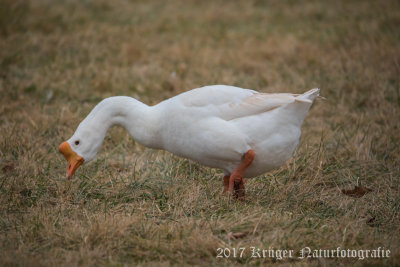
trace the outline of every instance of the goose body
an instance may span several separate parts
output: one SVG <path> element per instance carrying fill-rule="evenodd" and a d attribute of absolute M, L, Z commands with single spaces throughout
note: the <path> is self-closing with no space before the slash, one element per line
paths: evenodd
<path fill-rule="evenodd" d="M 231 173 L 240 162 L 243 154 L 251 149 L 255 152 L 256 156 L 252 164 L 244 173 L 244 177 L 253 177 L 271 170 L 284 164 L 291 156 L 298 143 L 300 135 L 300 127 L 312 101 L 318 93 L 317 89 L 312 90 L 303 95 L 283 94 L 264 94 L 251 90 L 228 86 L 209 86 L 189 91 L 162 102 L 155 106 L 163 115 L 160 123 L 162 144 L 161 148 L 171 152 L 179 156 L 191 159 L 209 167 L 220 168 L 227 174 Z"/>
<path fill-rule="evenodd" d="M 222 85 L 213 85 L 191 90 L 161 102 L 153 106 L 146 105 L 131 97 L 119 96 L 107 98 L 100 102 L 80 124 L 72 137 L 62 144 L 69 147 L 69 153 L 81 158 L 81 163 L 85 163 L 93 159 L 99 149 L 109 127 L 116 124 L 125 128 L 135 140 L 145 146 L 157 149 L 163 149 L 181 157 L 187 158 L 206 166 L 222 169 L 226 175 L 230 175 L 241 162 L 245 153 L 252 150 L 255 156 L 251 163 L 243 172 L 243 177 L 253 177 L 269 171 L 284 164 L 291 156 L 299 141 L 301 124 L 313 101 L 319 94 L 319 89 L 313 89 L 303 94 L 290 94 L 286 93 L 272 94 L 262 93 L 252 90 Z M 77 167 L 69 172 L 70 177 Z M 60 151 L 64 154 L 60 145 Z"/>

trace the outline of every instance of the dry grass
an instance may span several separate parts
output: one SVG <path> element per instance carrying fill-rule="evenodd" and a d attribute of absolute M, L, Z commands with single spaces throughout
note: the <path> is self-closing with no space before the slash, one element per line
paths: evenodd
<path fill-rule="evenodd" d="M 0 204 L 0 265 L 7 265 L 144 265 L 195 264 L 202 265 L 261 264 L 276 263 L 302 265 L 373 264 L 400 265 L 400 184 L 400 126 L 400 5 L 398 1 L 242 1 L 238 3 L 219 1 L 109 1 L 4 0 L 0 2 Z M 304 123 L 301 143 L 291 161 L 280 169 L 247 182 L 248 200 L 245 204 L 232 202 L 218 194 L 222 188 L 222 174 L 165 152 L 149 150 L 135 143 L 122 129 L 112 128 L 96 160 L 79 170 L 72 181 L 64 180 L 65 162 L 57 152 L 58 144 L 70 136 L 80 121 L 99 100 L 112 95 L 131 95 L 150 105 L 192 88 L 215 83 L 235 85 L 267 92 L 301 92 L 319 86 L 327 100 L 315 103 Z M 217 259 L 217 247 L 251 247 L 298 250 L 302 247 L 368 249 L 383 247 L 391 250 L 391 258 L 362 260 L 352 259 L 288 260 L 252 259 L 248 253 L 243 258 Z M 345 196 L 340 189 L 365 185 L 374 190 L 360 198 Z"/>

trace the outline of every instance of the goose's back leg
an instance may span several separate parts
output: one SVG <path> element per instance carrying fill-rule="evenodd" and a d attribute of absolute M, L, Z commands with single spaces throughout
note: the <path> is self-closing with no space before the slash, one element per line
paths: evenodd
<path fill-rule="evenodd" d="M 243 155 L 242 160 L 238 167 L 232 172 L 229 178 L 228 190 L 232 193 L 233 197 L 238 198 L 241 200 L 245 200 L 245 191 L 243 174 L 246 169 L 250 166 L 254 159 L 255 155 L 254 151 L 253 150 L 249 150 Z M 224 178 L 224 185 L 225 183 L 225 176 Z"/>

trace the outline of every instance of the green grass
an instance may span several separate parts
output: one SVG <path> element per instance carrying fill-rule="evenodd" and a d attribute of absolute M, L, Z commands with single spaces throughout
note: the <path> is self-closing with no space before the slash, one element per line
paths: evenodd
<path fill-rule="evenodd" d="M 400 6 L 398 1 L 244 1 L 235 3 L 226 1 L 46 1 L 4 0 L 0 5 L 0 264 L 12 266 L 87 265 L 238 265 L 243 264 L 346 265 L 398 265 L 400 257 L 400 148 L 400 29 Z M 303 125 L 301 143 L 290 161 L 275 171 L 246 181 L 247 203 L 231 201 L 222 195 L 222 173 L 161 151 L 150 150 L 137 144 L 120 128 L 111 129 L 95 161 L 80 168 L 71 182 L 64 179 L 66 163 L 57 150 L 59 144 L 71 136 L 78 124 L 101 98 L 116 95 L 130 95 L 150 105 L 190 89 L 211 84 L 227 84 L 269 92 L 302 92 L 318 86 L 327 100 L 316 100 Z M 375 249 L 381 246 L 391 250 L 391 258 L 358 260 L 353 258 L 276 260 L 251 258 L 248 249 L 242 258 L 217 259 L 217 247 L 239 248 L 253 246 L 263 248 L 292 249 L 297 251 L 306 246 L 317 248 Z M 374 190 L 360 198 L 345 196 L 340 189 L 365 186 Z"/>

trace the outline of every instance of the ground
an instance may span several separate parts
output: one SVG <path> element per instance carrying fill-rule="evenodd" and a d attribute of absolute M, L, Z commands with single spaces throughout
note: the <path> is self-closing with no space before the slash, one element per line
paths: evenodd
<path fill-rule="evenodd" d="M 13 266 L 88 265 L 242 265 L 285 264 L 310 265 L 391 265 L 400 264 L 400 148 L 400 3 L 396 1 L 179 1 L 105 1 L 2 0 L 0 7 L 0 264 Z M 228 84 L 265 92 L 284 92 L 301 93 L 318 86 L 326 100 L 317 99 L 303 123 L 301 141 L 291 160 L 279 169 L 246 181 L 247 199 L 244 204 L 220 195 L 223 185 L 221 172 L 172 155 L 140 146 L 121 128 L 111 128 L 95 161 L 80 168 L 72 180 L 65 180 L 66 162 L 57 150 L 59 144 L 71 136 L 78 124 L 101 98 L 117 95 L 130 95 L 150 105 L 190 89 L 210 84 Z M 389 258 L 298 258 L 303 247 L 315 249 L 383 249 L 391 251 Z M 294 250 L 294 257 L 285 259 L 252 257 L 251 248 Z M 233 257 L 233 249 L 245 248 L 244 255 Z"/>

